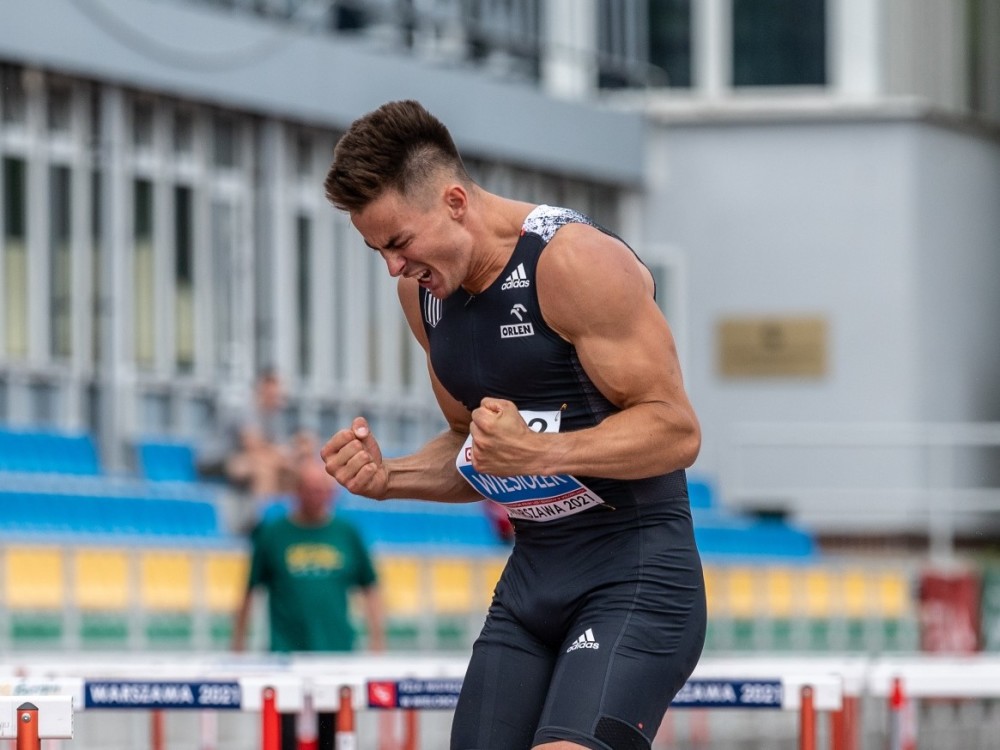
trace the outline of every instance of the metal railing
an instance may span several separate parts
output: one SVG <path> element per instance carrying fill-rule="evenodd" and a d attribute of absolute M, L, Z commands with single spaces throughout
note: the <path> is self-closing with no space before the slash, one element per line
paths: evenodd
<path fill-rule="evenodd" d="M 926 537 L 930 556 L 940 562 L 953 561 L 958 536 L 988 540 L 997 532 L 1000 508 L 1000 422 L 962 423 L 747 423 L 735 425 L 724 454 L 720 475 L 722 495 L 735 507 L 747 510 L 783 512 L 820 533 L 890 536 L 915 534 Z"/>

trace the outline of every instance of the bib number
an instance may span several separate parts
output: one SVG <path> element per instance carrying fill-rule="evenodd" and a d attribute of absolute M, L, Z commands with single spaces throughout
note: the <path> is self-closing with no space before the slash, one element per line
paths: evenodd
<path fill-rule="evenodd" d="M 498 476 L 477 472 L 471 463 L 473 439 L 470 433 L 456 459 L 456 467 L 469 484 L 484 497 L 503 506 L 511 517 L 540 522 L 545 522 L 581 512 L 595 506 L 605 504 L 603 500 L 573 476 L 567 474 L 553 475 L 530 475 Z M 554 433 L 560 431 L 561 411 L 520 411 L 521 415 L 532 431 Z"/>

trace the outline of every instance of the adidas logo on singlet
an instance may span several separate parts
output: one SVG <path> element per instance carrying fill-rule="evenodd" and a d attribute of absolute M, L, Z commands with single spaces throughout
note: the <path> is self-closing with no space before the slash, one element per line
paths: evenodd
<path fill-rule="evenodd" d="M 509 274 L 501 286 L 501 290 L 506 290 L 518 288 L 526 288 L 530 287 L 531 282 L 526 278 L 526 274 L 523 263 L 519 263 L 515 270 Z"/>
<path fill-rule="evenodd" d="M 591 629 L 587 628 L 584 633 L 579 636 L 567 649 L 566 653 L 569 653 L 575 650 L 583 648 L 590 649 L 599 649 L 600 645 L 596 640 Z"/>

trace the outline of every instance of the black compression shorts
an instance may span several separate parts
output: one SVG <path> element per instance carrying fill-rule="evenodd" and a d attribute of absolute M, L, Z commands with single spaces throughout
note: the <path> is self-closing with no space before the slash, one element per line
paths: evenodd
<path fill-rule="evenodd" d="M 607 513 L 598 527 L 591 526 L 569 545 L 564 538 L 548 545 L 543 538 L 519 538 L 497 588 L 483 631 L 475 644 L 452 727 L 451 750 L 526 750 L 540 743 L 566 740 L 597 750 L 648 750 L 669 704 L 695 668 L 705 640 L 706 612 L 703 575 L 687 507 L 675 506 L 651 519 L 629 508 Z"/>

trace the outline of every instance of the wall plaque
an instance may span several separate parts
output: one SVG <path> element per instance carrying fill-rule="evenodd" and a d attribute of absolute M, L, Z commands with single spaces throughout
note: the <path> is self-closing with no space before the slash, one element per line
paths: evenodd
<path fill-rule="evenodd" d="M 719 321 L 717 333 L 719 373 L 724 377 L 796 377 L 817 378 L 825 375 L 827 368 L 827 324 L 825 319 L 817 317 L 776 317 L 728 318 Z"/>

